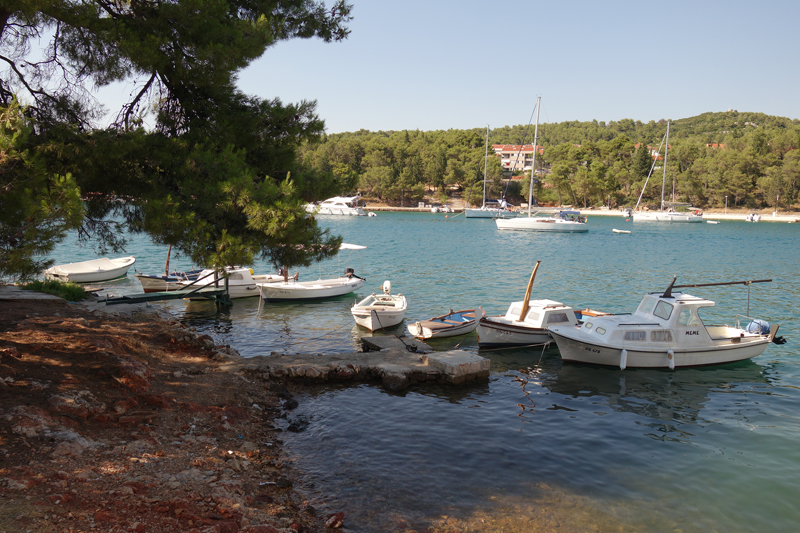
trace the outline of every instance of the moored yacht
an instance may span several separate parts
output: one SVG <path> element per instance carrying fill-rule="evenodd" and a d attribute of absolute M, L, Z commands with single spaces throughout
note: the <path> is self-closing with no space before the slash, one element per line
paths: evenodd
<path fill-rule="evenodd" d="M 319 203 L 306 204 L 305 208 L 307 212 L 320 215 L 337 215 L 360 216 L 367 216 L 362 207 L 358 205 L 358 201 L 361 197 L 360 194 L 352 197 L 344 197 L 338 196 L 327 199 Z"/>

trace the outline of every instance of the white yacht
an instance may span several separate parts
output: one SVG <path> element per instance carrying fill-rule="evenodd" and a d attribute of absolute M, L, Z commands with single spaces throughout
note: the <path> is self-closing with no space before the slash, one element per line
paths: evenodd
<path fill-rule="evenodd" d="M 634 314 L 587 317 L 582 325 L 550 327 L 550 333 L 557 343 L 562 359 L 566 362 L 590 363 L 609 366 L 647 368 L 669 368 L 699 366 L 730 363 L 759 356 L 771 341 L 781 343 L 783 339 L 775 337 L 779 326 L 743 315 L 737 317 L 733 325 L 705 325 L 699 314 L 702 309 L 715 306 L 715 302 L 692 295 L 671 291 L 676 288 L 737 284 L 748 285 L 772 280 L 761 280 L 676 286 L 675 277 L 665 292 L 646 294 Z"/>
<path fill-rule="evenodd" d="M 589 231 L 585 216 L 581 216 L 580 211 L 562 210 L 549 217 L 540 217 L 532 216 L 507 219 L 496 219 L 495 221 L 498 229 L 503 230 L 538 231 L 551 232 L 581 233 Z"/>
<path fill-rule="evenodd" d="M 346 197 L 336 196 L 319 203 L 306 204 L 305 208 L 307 212 L 320 215 L 337 215 L 360 216 L 366 216 L 366 213 L 361 206 L 358 205 L 358 201 L 361 197 L 360 194 L 352 197 Z"/>

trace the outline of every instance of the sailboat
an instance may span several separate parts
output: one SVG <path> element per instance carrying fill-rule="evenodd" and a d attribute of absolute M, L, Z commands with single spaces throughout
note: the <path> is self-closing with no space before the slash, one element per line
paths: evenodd
<path fill-rule="evenodd" d="M 541 97 L 537 97 L 536 112 L 536 122 L 533 145 L 534 149 L 529 190 L 527 216 L 510 219 L 502 219 L 498 218 L 495 220 L 498 230 L 512 230 L 558 232 L 575 233 L 589 232 L 586 222 L 586 218 L 581 216 L 580 212 L 563 210 L 550 217 L 536 217 L 531 212 L 531 207 L 533 203 L 533 187 L 535 176 L 536 145 L 538 138 L 538 128 L 540 101 Z"/>
<path fill-rule="evenodd" d="M 487 124 L 485 148 L 484 167 L 483 190 L 483 200 L 481 208 L 464 208 L 465 218 L 505 218 L 517 216 L 515 212 L 509 209 L 504 199 L 500 202 L 490 202 L 497 205 L 487 205 L 486 194 L 487 173 L 488 161 L 488 145 L 489 127 Z"/>
<path fill-rule="evenodd" d="M 691 204 L 679 202 L 668 202 L 664 200 L 666 179 L 667 157 L 668 151 L 670 122 L 668 122 L 665 140 L 662 183 L 661 200 L 661 206 L 660 211 L 654 212 L 642 212 L 638 210 L 641 199 L 650 177 L 649 173 L 632 216 L 634 222 L 648 221 L 697 223 L 703 220 L 702 215 L 694 213 L 690 211 L 677 211 L 675 207 L 691 208 Z M 651 173 L 655 165 L 654 161 Z M 673 192 L 673 201 L 674 199 L 674 190 Z"/>

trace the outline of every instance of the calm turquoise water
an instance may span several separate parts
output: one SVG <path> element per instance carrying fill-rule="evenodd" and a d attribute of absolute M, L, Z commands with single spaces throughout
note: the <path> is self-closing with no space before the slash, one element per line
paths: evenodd
<path fill-rule="evenodd" d="M 349 242 L 369 246 L 349 261 L 369 281 L 359 295 L 313 304 L 268 304 L 259 310 L 257 299 L 237 300 L 231 310 L 219 315 L 212 304 L 175 302 L 162 305 L 182 320 L 249 356 L 271 353 L 352 351 L 363 332 L 356 329 L 348 308 L 356 298 L 377 290 L 386 278 L 409 299 L 408 319 L 427 318 L 452 309 L 483 306 L 490 315 L 504 313 L 511 300 L 521 300 L 535 260 L 541 260 L 533 295 L 612 312 L 633 312 L 644 293 L 665 288 L 676 274 L 679 284 L 772 278 L 774 282 L 751 287 L 750 314 L 779 324 L 788 343 L 770 346 L 764 354 L 750 362 L 713 368 L 666 371 L 608 369 L 562 364 L 556 349 L 480 352 L 493 361 L 490 380 L 465 387 L 425 387 L 394 395 L 372 386 L 327 386 L 311 390 L 286 420 L 302 422 L 303 431 L 283 435 L 308 500 L 320 509 L 347 512 L 347 530 L 367 532 L 425 526 L 446 516 L 466 521 L 476 531 L 498 531 L 500 522 L 527 531 L 537 524 L 555 524 L 563 531 L 794 531 L 800 521 L 800 340 L 796 302 L 800 296 L 800 224 L 726 222 L 716 225 L 633 224 L 617 217 L 591 216 L 588 234 L 558 235 L 498 231 L 491 220 L 472 220 L 440 214 L 381 213 L 376 218 L 322 218 L 322 223 Z M 711 323 L 728 322 L 748 309 L 748 290 L 738 286 L 686 290 L 718 302 L 703 315 Z M 163 270 L 165 250 L 139 240 L 127 250 L 137 257 L 137 268 L 149 273 Z M 62 262 L 93 258 L 94 254 L 67 242 L 55 255 Z M 475 335 L 436 343 L 435 348 L 477 350 Z M 139 292 L 138 282 L 133 277 L 107 285 L 110 293 Z M 344 270 L 346 257 L 320 265 L 324 278 Z M 300 269 L 301 279 L 317 279 L 319 269 Z M 612 227 L 634 231 L 629 236 L 611 233 Z M 171 266 L 190 267 L 173 260 Z"/>

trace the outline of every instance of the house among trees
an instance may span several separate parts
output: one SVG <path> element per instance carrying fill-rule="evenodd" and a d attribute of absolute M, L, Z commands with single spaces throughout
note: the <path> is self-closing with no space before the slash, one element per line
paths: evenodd
<path fill-rule="evenodd" d="M 533 145 L 529 144 L 525 145 L 492 145 L 495 154 L 500 156 L 503 170 L 513 172 L 517 171 L 528 172 L 531 170 L 531 166 L 533 159 L 534 150 Z M 543 155 L 543 146 L 537 146 L 538 154 Z"/>

